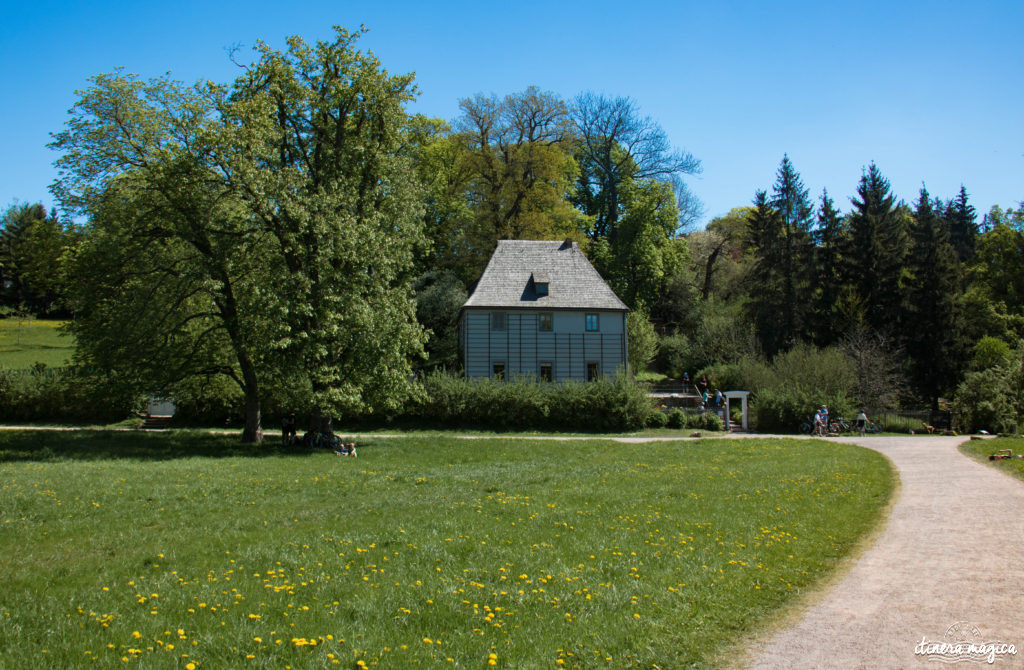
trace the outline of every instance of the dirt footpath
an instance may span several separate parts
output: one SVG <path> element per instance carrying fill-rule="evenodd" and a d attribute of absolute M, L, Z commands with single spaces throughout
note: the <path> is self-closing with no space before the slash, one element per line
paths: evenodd
<path fill-rule="evenodd" d="M 832 668 L 913 668 L 948 667 L 958 659 L 967 662 L 967 649 L 930 658 L 921 644 L 964 641 L 1013 644 L 1017 654 L 995 653 L 992 665 L 977 655 L 971 659 L 987 667 L 1024 668 L 1024 483 L 963 455 L 956 449 L 963 437 L 863 438 L 836 438 L 875 449 L 893 460 L 902 483 L 889 520 L 874 544 L 855 561 L 849 571 L 816 602 L 798 615 L 795 624 L 751 645 L 745 667 L 761 669 Z"/>

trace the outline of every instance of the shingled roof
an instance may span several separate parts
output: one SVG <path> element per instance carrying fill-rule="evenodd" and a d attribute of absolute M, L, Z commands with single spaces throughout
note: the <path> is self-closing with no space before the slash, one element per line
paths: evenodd
<path fill-rule="evenodd" d="M 569 241 L 542 241 L 500 240 L 474 292 L 463 307 L 554 309 L 595 309 L 628 311 L 627 307 L 615 294 L 595 270 L 576 243 Z M 534 282 L 547 280 L 548 295 L 538 295 Z"/>

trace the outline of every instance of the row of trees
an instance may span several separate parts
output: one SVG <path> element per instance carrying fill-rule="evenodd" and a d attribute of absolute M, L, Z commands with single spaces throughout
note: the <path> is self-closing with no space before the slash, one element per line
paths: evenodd
<path fill-rule="evenodd" d="M 65 254 L 78 242 L 78 230 L 60 219 L 55 211 L 48 212 L 41 204 L 10 205 L 0 220 L 0 316 L 10 313 L 28 313 L 40 316 L 62 317 L 67 315 L 63 290 L 65 283 L 61 274 Z"/>
<path fill-rule="evenodd" d="M 703 298 L 717 295 L 726 302 L 741 305 L 736 318 L 749 320 L 761 350 L 769 359 L 801 342 L 824 347 L 864 340 L 864 332 L 885 345 L 876 354 L 893 362 L 909 386 L 898 391 L 934 404 L 940 396 L 950 394 L 975 362 L 979 349 L 1008 347 L 1024 336 L 1024 298 L 1019 277 L 1024 273 L 1024 228 L 1020 211 L 995 208 L 980 222 L 964 188 L 948 200 L 933 198 L 923 186 L 912 206 L 897 200 L 878 166 L 872 163 L 863 172 L 849 211 L 843 214 L 825 191 L 814 203 L 788 156 L 783 156 L 772 191 L 756 191 L 752 206 L 713 221 L 705 232 L 690 236 L 690 248 L 706 263 L 695 272 L 703 277 Z M 724 276 L 715 284 L 716 273 Z"/>
<path fill-rule="evenodd" d="M 654 300 L 665 278 L 679 271 L 684 245 L 673 237 L 680 226 L 697 215 L 696 202 L 680 178 L 701 169 L 695 157 L 671 147 L 663 131 L 628 99 L 585 95 L 572 101 L 532 88 L 517 94 L 466 98 L 454 123 L 408 115 L 403 107 L 415 95 L 411 76 L 391 76 L 374 57 L 355 49 L 361 33 L 337 28 L 336 39 L 311 45 L 292 37 L 283 52 L 259 42 L 255 59 L 232 84 L 184 84 L 165 77 L 147 81 L 121 71 L 94 77 L 51 146 L 60 153 L 54 194 L 71 224 L 32 206 L 12 208 L 5 223 L 4 301 L 41 314 L 72 313 L 79 363 L 103 372 L 109 385 L 165 394 L 197 379 L 229 378 L 245 397 L 245 440 L 258 440 L 267 388 L 288 405 L 321 417 L 395 409 L 409 396 L 413 367 L 452 366 L 457 360 L 454 336 L 456 313 L 499 238 L 588 240 L 597 265 L 634 306 Z"/>
<path fill-rule="evenodd" d="M 897 201 L 877 165 L 866 168 L 850 211 L 843 214 L 825 192 L 815 204 L 787 156 L 772 188 L 698 232 L 687 232 L 701 208 L 682 180 L 701 169 L 696 157 L 672 147 L 662 129 L 630 100 L 586 93 L 571 100 L 532 87 L 516 94 L 467 97 L 453 122 L 407 115 L 405 105 L 415 93 L 411 76 L 391 76 L 376 59 L 355 49 L 361 33 L 337 29 L 335 40 L 311 45 L 292 37 L 283 52 L 258 43 L 255 59 L 231 85 L 139 79 L 120 71 L 95 77 L 51 146 L 60 152 L 55 195 L 75 226 L 34 205 L 10 208 L 0 232 L 0 285 L 3 304 L 46 314 L 73 313 L 79 360 L 123 390 L 165 393 L 203 379 L 231 379 L 245 400 L 247 440 L 259 440 L 261 404 L 269 389 L 281 404 L 322 417 L 394 410 L 414 391 L 409 381 L 415 369 L 457 366 L 457 313 L 499 239 L 575 239 L 583 244 L 595 266 L 630 307 L 631 361 L 677 372 L 750 358 L 770 359 L 802 343 L 825 347 L 841 342 L 886 363 L 878 378 L 909 374 L 912 393 L 932 399 L 953 387 L 973 359 L 973 344 L 987 337 L 996 349 L 1024 333 L 1021 211 L 992 209 L 980 229 L 965 190 L 944 202 L 922 190 L 914 207 Z"/>

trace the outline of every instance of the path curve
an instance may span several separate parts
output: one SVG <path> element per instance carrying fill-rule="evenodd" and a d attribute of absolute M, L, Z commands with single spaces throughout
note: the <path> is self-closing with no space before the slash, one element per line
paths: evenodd
<path fill-rule="evenodd" d="M 923 638 L 936 642 L 970 639 L 970 635 L 980 633 L 986 642 L 1013 643 L 1018 653 L 997 657 L 992 667 L 1024 667 L 1024 483 L 958 452 L 964 437 L 906 437 L 835 438 L 876 450 L 893 460 L 902 484 L 887 524 L 873 545 L 857 558 L 844 576 L 819 601 L 797 614 L 797 623 L 749 646 L 746 667 L 757 669 L 842 668 L 905 668 L 950 667 L 946 664 L 914 653 Z M 965 621 L 953 635 L 947 636 L 952 626 Z"/>

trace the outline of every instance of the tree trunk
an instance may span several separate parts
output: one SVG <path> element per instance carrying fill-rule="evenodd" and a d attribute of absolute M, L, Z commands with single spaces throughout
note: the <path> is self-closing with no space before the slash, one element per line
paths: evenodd
<path fill-rule="evenodd" d="M 333 435 L 333 420 L 331 416 L 324 414 L 320 408 L 314 410 L 310 417 L 308 425 L 308 430 L 312 432 L 318 432 L 327 435 Z"/>
<path fill-rule="evenodd" d="M 242 443 L 260 443 L 263 436 L 261 422 L 261 409 L 258 391 L 247 389 L 245 396 L 246 413 L 245 414 L 245 421 L 242 438 Z"/>

